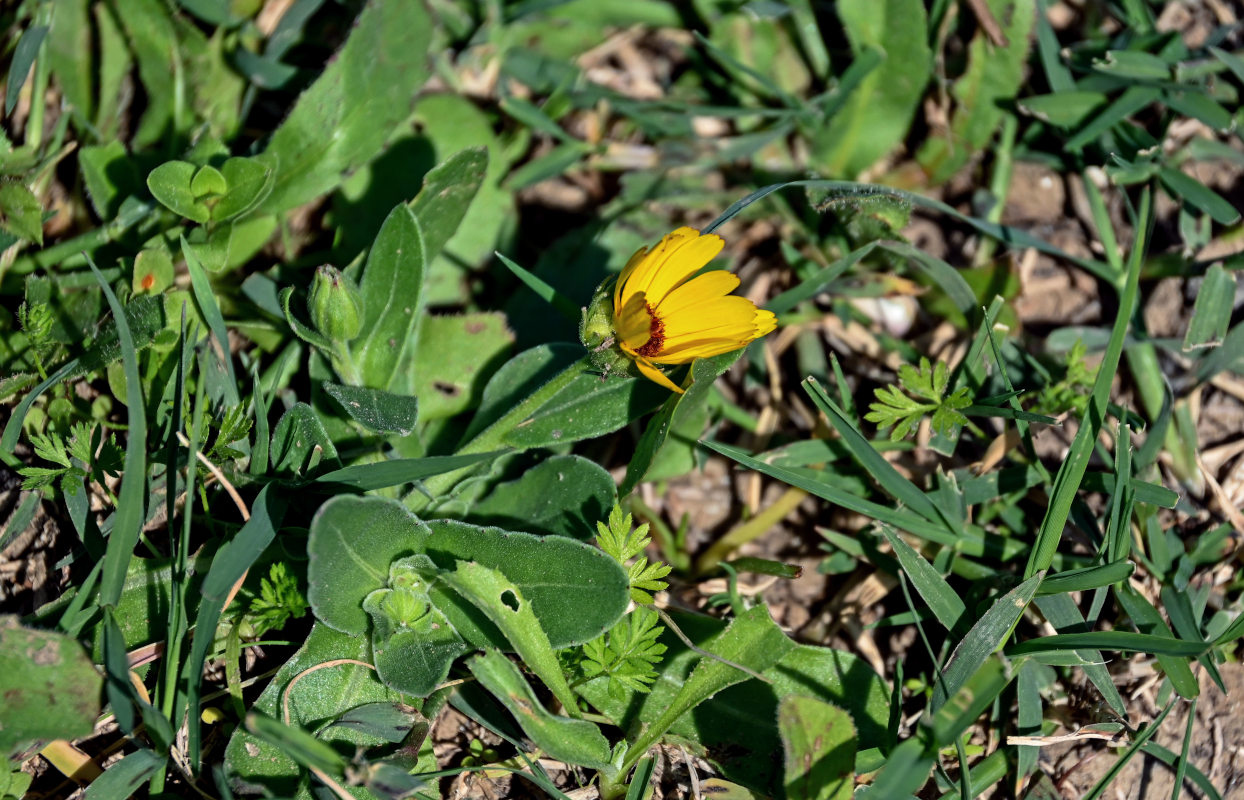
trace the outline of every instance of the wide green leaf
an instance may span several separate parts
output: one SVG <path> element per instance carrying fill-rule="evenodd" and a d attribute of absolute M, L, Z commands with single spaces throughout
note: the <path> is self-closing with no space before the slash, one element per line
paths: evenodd
<path fill-rule="evenodd" d="M 55 738 L 70 739 L 90 734 L 99 713 L 103 679 L 79 643 L 70 637 L 59 633 L 23 628 L 14 616 L 2 616 L 0 620 L 0 693 L 5 698 L 0 707 L 0 753 L 9 753 L 24 743 Z"/>
<path fill-rule="evenodd" d="M 334 629 L 357 635 L 367 633 L 369 619 L 362 602 L 370 593 L 388 586 L 391 564 L 400 557 L 423 552 L 423 544 L 431 531 L 399 503 L 384 498 L 337 495 L 323 504 L 312 519 L 307 546 L 308 601 L 317 618 Z"/>
<path fill-rule="evenodd" d="M 381 390 L 326 382 L 322 385 L 326 393 L 333 398 L 350 417 L 372 433 L 395 433 L 405 436 L 413 431 L 417 420 L 419 408 L 417 398 L 386 392 Z"/>
<path fill-rule="evenodd" d="M 863 77 L 837 113 L 811 136 L 818 171 L 833 177 L 854 177 L 887 154 L 905 135 L 932 73 L 927 13 L 922 0 L 844 0 L 835 7 L 856 58 L 873 49 L 885 54 L 882 63 Z"/>
<path fill-rule="evenodd" d="M 334 188 L 348 172 L 368 162 L 379 153 L 397 125 L 409 116 L 411 100 L 428 75 L 428 46 L 434 27 L 422 3 L 415 0 L 371 1 L 363 8 L 346 42 L 309 89 L 301 95 L 290 114 L 272 136 L 265 153 L 276 157 L 279 167 L 271 192 L 259 208 L 268 213 L 279 213 L 306 202 Z"/>
<path fill-rule="evenodd" d="M 537 536 L 448 520 L 433 520 L 426 523 L 430 531 L 424 550 L 441 569 L 454 569 L 457 561 L 475 562 L 498 571 L 517 586 L 530 605 L 554 648 L 562 648 L 592 639 L 609 629 L 625 611 L 629 600 L 627 575 L 617 563 L 595 547 L 561 536 Z M 435 600 L 467 641 L 501 647 L 508 645 L 466 600 L 433 594 Z"/>
<path fill-rule="evenodd" d="M 598 770 L 607 768 L 610 760 L 610 744 L 594 722 L 558 716 L 547 711 L 516 665 L 497 651 L 490 650 L 471 659 L 467 664 L 478 681 L 510 710 L 525 733 L 544 754 L 558 761 Z"/>
<path fill-rule="evenodd" d="M 596 463 L 580 456 L 569 455 L 549 457 L 517 479 L 496 485 L 481 499 L 471 504 L 466 515 L 469 521 L 537 534 L 556 534 L 586 541 L 595 536 L 595 522 L 606 518 L 616 498 L 616 488 L 611 475 Z"/>
<path fill-rule="evenodd" d="M 387 217 L 369 253 L 364 271 L 358 283 L 363 305 L 362 327 L 351 348 L 354 362 L 358 366 L 364 385 L 383 390 L 407 386 L 410 382 L 401 378 L 399 369 L 405 352 L 411 347 L 422 311 L 425 264 L 422 233 L 414 214 L 404 205 L 397 205 Z"/>
<path fill-rule="evenodd" d="M 356 745 L 381 744 L 387 739 L 370 735 L 351 726 L 335 726 L 331 724 L 339 715 L 364 704 L 384 701 L 397 702 L 402 699 L 399 694 L 385 687 L 368 667 L 346 663 L 318 667 L 342 659 L 367 660 L 369 645 L 366 638 L 337 632 L 321 624 L 313 627 L 300 649 L 280 669 L 253 705 L 252 710 L 283 721 L 283 697 L 294 678 L 305 672 L 288 695 L 289 721 L 318 733 L 319 740 L 330 744 L 342 743 L 352 749 Z M 298 763 L 278 747 L 240 727 L 235 730 L 225 750 L 224 769 L 235 789 L 255 793 L 268 792 L 279 797 L 312 798 Z"/>
<path fill-rule="evenodd" d="M 790 695 L 780 699 L 778 707 L 778 725 L 785 751 L 785 788 L 787 800 L 849 800 L 853 792 L 856 745 L 856 733 L 850 717 L 842 708 L 813 697 Z"/>

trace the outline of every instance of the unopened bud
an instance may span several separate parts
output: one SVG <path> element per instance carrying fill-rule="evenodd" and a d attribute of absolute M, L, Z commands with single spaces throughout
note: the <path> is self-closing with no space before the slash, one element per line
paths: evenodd
<path fill-rule="evenodd" d="M 335 342 L 349 342 L 358 336 L 362 322 L 362 298 L 357 288 L 349 278 L 330 265 L 323 265 L 317 268 L 308 297 L 308 312 L 312 323 L 318 332 Z"/>

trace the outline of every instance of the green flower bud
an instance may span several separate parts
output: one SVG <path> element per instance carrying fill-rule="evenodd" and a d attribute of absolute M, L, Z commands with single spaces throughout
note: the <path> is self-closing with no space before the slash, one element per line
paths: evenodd
<path fill-rule="evenodd" d="M 621 350 L 617 345 L 614 327 L 613 287 L 615 278 L 609 277 L 598 286 L 588 307 L 584 309 L 580 327 L 581 342 L 589 350 L 594 367 L 606 376 L 635 373 L 632 361 Z"/>
<path fill-rule="evenodd" d="M 359 335 L 362 319 L 362 298 L 357 288 L 349 278 L 330 265 L 323 265 L 317 268 L 308 297 L 308 312 L 313 325 L 318 332 L 335 342 L 350 342 Z"/>

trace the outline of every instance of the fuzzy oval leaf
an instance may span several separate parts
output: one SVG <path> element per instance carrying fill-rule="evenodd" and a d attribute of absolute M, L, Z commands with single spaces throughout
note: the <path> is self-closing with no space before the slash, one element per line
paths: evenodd
<path fill-rule="evenodd" d="M 147 185 L 153 196 L 162 204 L 182 217 L 201 224 L 207 222 L 210 217 L 210 212 L 207 206 L 198 200 L 191 187 L 197 170 L 196 165 L 183 161 L 171 161 L 158 166 L 148 175 Z"/>
<path fill-rule="evenodd" d="M 481 500 L 471 505 L 467 516 L 470 521 L 538 534 L 554 534 L 586 541 L 595 536 L 595 521 L 606 518 L 616 498 L 616 489 L 612 477 L 596 463 L 579 456 L 567 455 L 548 458 L 516 480 L 498 484 Z"/>
<path fill-rule="evenodd" d="M 419 325 L 418 337 L 411 363 L 403 369 L 412 375 L 413 393 L 420 398 L 422 418 L 426 420 L 445 418 L 466 411 L 479 405 L 486 381 L 506 361 L 514 339 L 504 314 L 493 312 L 475 312 L 461 315 L 423 315 Z"/>
<path fill-rule="evenodd" d="M 290 723 L 315 730 L 325 722 L 367 703 L 402 701 L 399 694 L 385 687 L 368 667 L 346 663 L 318 669 L 307 673 L 289 693 Z M 311 798 L 303 784 L 301 768 L 291 757 L 277 747 L 238 726 L 225 749 L 224 769 L 235 789 L 281 797 Z M 282 719 L 282 695 L 295 676 L 318 665 L 341 659 L 367 660 L 369 644 L 366 638 L 337 632 L 317 623 L 299 650 L 285 663 L 255 702 L 252 709 L 275 719 Z M 327 727 L 317 735 L 321 742 L 354 744 L 382 744 L 389 737 L 377 737 L 348 725 Z"/>
<path fill-rule="evenodd" d="M 421 553 L 430 530 L 398 502 L 384 498 L 337 495 L 323 504 L 312 519 L 307 546 L 308 601 L 316 617 L 330 627 L 343 632 L 359 635 L 367 633 L 369 620 L 362 603 L 370 593 L 387 587 L 392 562 L 401 557 Z"/>
<path fill-rule="evenodd" d="M 431 262 L 438 256 L 446 243 L 453 237 L 471 205 L 488 171 L 489 155 L 486 147 L 478 146 L 459 151 L 432 169 L 424 176 L 422 189 L 410 204 L 424 234 L 426 258 Z"/>
<path fill-rule="evenodd" d="M 0 752 L 7 753 L 24 743 L 35 740 L 61 738 L 70 739 L 90 734 L 99 713 L 102 679 L 80 644 L 72 638 L 56 632 L 23 628 L 15 616 L 0 617 L 0 692 L 5 700 L 0 706 Z"/>
<path fill-rule="evenodd" d="M 384 222 L 371 248 L 359 286 L 364 312 L 362 328 L 352 347 L 354 363 L 359 367 L 364 383 L 373 388 L 387 390 L 396 385 L 406 385 L 408 381 L 399 379 L 402 357 L 414 338 L 417 321 L 421 315 L 425 265 L 422 233 L 412 212 L 403 204 L 394 208 Z"/>
<path fill-rule="evenodd" d="M 788 800 L 850 800 L 854 786 L 854 771 L 856 748 L 856 733 L 850 717 L 843 709 L 817 698 L 795 695 L 781 698 L 778 707 L 778 725 L 785 751 L 785 787 Z"/>
<path fill-rule="evenodd" d="M 323 389 L 336 401 L 351 418 L 369 430 L 378 433 L 397 433 L 403 436 L 409 435 L 414 429 L 418 415 L 418 402 L 416 398 L 364 387 L 353 386 L 324 382 Z"/>
<path fill-rule="evenodd" d="M 612 626 L 625 610 L 629 600 L 627 575 L 615 561 L 591 545 L 558 536 L 537 536 L 448 520 L 436 520 L 425 523 L 430 530 L 424 549 L 440 569 L 454 569 L 457 561 L 475 562 L 498 571 L 517 586 L 527 600 L 554 648 L 562 648 L 593 639 Z M 498 638 L 490 623 L 465 600 L 452 604 L 452 597 L 433 597 L 462 636 L 473 643 L 505 647 L 505 638 Z"/>

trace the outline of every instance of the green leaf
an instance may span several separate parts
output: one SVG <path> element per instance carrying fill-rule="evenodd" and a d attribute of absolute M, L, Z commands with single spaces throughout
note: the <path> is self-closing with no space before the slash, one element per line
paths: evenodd
<path fill-rule="evenodd" d="M 348 663 L 329 664 L 340 659 L 365 660 L 369 658 L 367 638 L 337 632 L 316 623 L 300 648 L 280 669 L 254 703 L 254 711 L 276 719 L 283 719 L 282 698 L 295 676 L 302 676 L 288 693 L 289 723 L 318 731 L 325 721 L 339 718 L 343 713 L 369 703 L 401 701 L 401 696 L 383 685 L 369 667 Z M 238 726 L 225 749 L 224 769 L 235 789 L 258 794 L 267 792 L 280 797 L 311 797 L 302 788 L 301 768 L 285 751 Z M 318 740 L 330 744 L 341 743 L 349 747 L 386 743 L 389 737 L 379 737 L 355 726 L 333 725 L 319 731 Z"/>
<path fill-rule="evenodd" d="M 91 120 L 93 109 L 93 66 L 92 25 L 90 17 L 90 3 L 85 0 L 56 0 L 53 5 L 51 25 L 46 51 L 51 69 L 68 104 L 84 119 Z"/>
<path fill-rule="evenodd" d="M 100 699 L 103 680 L 78 642 L 60 633 L 23 628 L 15 616 L 0 616 L 0 692 L 6 700 L 0 706 L 0 752 L 7 753 L 33 741 L 58 738 L 71 739 L 90 734 L 100 710 Z"/>
<path fill-rule="evenodd" d="M 277 166 L 275 157 L 265 154 L 257 157 L 235 157 L 227 159 L 221 166 L 220 171 L 226 187 L 211 210 L 212 219 L 219 221 L 235 219 L 255 209 L 270 193 L 275 182 Z"/>
<path fill-rule="evenodd" d="M 457 561 L 470 561 L 498 571 L 516 585 L 531 606 L 553 647 L 558 649 L 588 641 L 609 629 L 624 612 L 628 603 L 627 576 L 613 560 L 592 546 L 559 536 L 540 537 L 489 527 L 480 527 L 449 520 L 433 520 L 426 523 L 431 532 L 424 548 L 440 569 L 454 569 Z M 468 641 L 479 644 L 496 643 L 496 634 L 479 625 L 480 617 L 449 597 L 434 595 L 434 600 Z"/>
<path fill-rule="evenodd" d="M 1159 178 L 1166 189 L 1175 197 L 1183 200 L 1207 214 L 1220 224 L 1231 225 L 1240 220 L 1240 214 L 1232 203 L 1197 180 L 1175 168 L 1164 167 L 1159 170 Z"/>
<path fill-rule="evenodd" d="M 93 262 L 88 259 L 89 265 L 102 290 L 114 317 L 126 382 L 126 398 L 128 430 L 122 484 L 117 493 L 117 510 L 113 520 L 113 528 L 108 540 L 100 586 L 100 603 L 104 606 L 115 606 L 120 597 L 127 568 L 137 544 L 145 517 L 147 494 L 146 466 L 147 428 L 142 384 L 139 377 L 135 342 L 123 308 L 112 289 Z"/>
<path fill-rule="evenodd" d="M 680 717 L 729 686 L 749 679 L 751 675 L 724 661 L 743 666 L 755 672 L 762 672 L 777 663 L 795 644 L 778 628 L 769 615 L 768 608 L 760 604 L 734 619 L 726 629 L 706 643 L 703 649 L 712 655 L 703 656 L 664 711 L 628 748 L 622 771 L 632 766 L 651 746 L 655 744 Z"/>
<path fill-rule="evenodd" d="M 739 782 L 765 794 L 776 795 L 782 784 L 781 767 L 772 756 L 783 748 L 777 727 L 778 701 L 789 695 L 813 696 L 848 710 L 858 731 L 860 749 L 888 745 L 889 690 L 863 659 L 846 652 L 800 644 L 788 652 L 778 663 L 761 673 L 772 683 L 750 680 L 728 688 L 677 721 L 668 732 L 716 754 L 714 759 L 729 780 Z M 627 729 L 652 724 L 676 696 L 700 656 L 686 647 L 670 630 L 660 640 L 669 648 L 659 666 L 659 675 L 649 694 L 643 695 L 626 686 L 616 693 L 609 691 L 609 681 L 603 676 L 578 686 L 579 693 L 598 709 Z M 720 620 L 678 612 L 674 620 L 690 639 L 700 646 L 725 627 Z M 747 731 L 747 737 L 737 736 L 739 730 Z"/>
<path fill-rule="evenodd" d="M 886 55 L 881 65 L 867 74 L 833 117 L 812 134 L 811 143 L 819 171 L 832 176 L 854 177 L 886 155 L 906 134 L 931 72 L 932 55 L 929 47 L 928 20 L 924 4 L 918 0 L 847 0 L 837 5 L 838 15 L 856 58 L 872 48 Z"/>
<path fill-rule="evenodd" d="M 363 304 L 363 322 L 358 338 L 350 345 L 354 362 L 358 367 L 365 385 L 386 391 L 409 384 L 399 377 L 404 354 L 412 344 L 422 312 L 425 265 L 422 235 L 416 218 L 406 205 L 397 205 L 387 217 L 370 251 L 362 277 L 358 282 Z"/>
<path fill-rule="evenodd" d="M 966 617 L 967 610 L 962 600 L 933 566 L 899 536 L 887 527 L 882 527 L 883 534 L 894 550 L 900 564 L 915 588 L 928 605 L 941 625 L 948 631 L 954 631 Z"/>
<path fill-rule="evenodd" d="M 122 201 L 138 193 L 143 185 L 142 178 L 134 161 L 130 156 L 123 143 L 114 139 L 105 144 L 84 146 L 80 149 L 78 161 L 89 199 L 97 215 L 103 220 L 112 220 L 119 211 Z"/>
<path fill-rule="evenodd" d="M 989 0 L 986 5 L 996 20 L 1002 21 L 1006 44 L 996 47 L 982 28 L 978 28 L 968 47 L 968 68 L 953 84 L 950 91 L 957 104 L 946 136 L 935 135 L 925 140 L 916 157 L 933 183 L 943 183 L 989 143 L 1002 119 L 1005 107 L 1014 99 L 1024 78 L 1024 69 L 1030 47 L 1032 29 L 1036 16 L 1033 0 Z"/>
<path fill-rule="evenodd" d="M 43 208 L 39 201 L 25 184 L 19 181 L 10 179 L 0 181 L 0 224 L 7 230 L 16 235 L 39 244 L 43 243 Z"/>
<path fill-rule="evenodd" d="M 1221 264 L 1215 263 L 1209 267 L 1196 297 L 1192 318 L 1184 338 L 1182 348 L 1184 352 L 1220 346 L 1228 329 L 1237 285 L 1234 273 L 1227 271 Z"/>
<path fill-rule="evenodd" d="M 597 770 L 607 769 L 610 761 L 610 744 L 593 722 L 553 715 L 545 709 L 518 668 L 512 662 L 495 650 L 490 650 L 471 659 L 467 664 L 479 682 L 508 708 L 515 717 L 523 731 L 541 751 L 555 760 Z"/>
<path fill-rule="evenodd" d="M 1018 109 L 1036 118 L 1061 128 L 1071 129 L 1076 128 L 1104 106 L 1108 99 L 1106 94 L 1098 92 L 1080 91 L 1060 91 L 1050 94 L 1029 96 L 1017 101 Z"/>
<path fill-rule="evenodd" d="M 418 402 L 416 398 L 363 387 L 351 386 L 325 382 L 322 386 L 326 393 L 339 403 L 343 410 L 354 420 L 370 431 L 377 433 L 396 433 L 407 437 L 414 429 L 418 415 Z"/>
<path fill-rule="evenodd" d="M 284 413 L 273 430 L 270 448 L 273 474 L 303 476 L 315 471 L 322 461 L 340 467 L 336 449 L 323 425 L 311 407 L 304 403 L 297 403 Z"/>
<path fill-rule="evenodd" d="M 372 620 L 372 650 L 378 675 L 387 686 L 403 693 L 418 697 L 427 697 L 445 680 L 454 660 L 470 649 L 442 611 L 433 605 L 428 590 L 438 571 L 425 555 L 418 555 L 396 560 L 390 565 L 387 586 L 368 593 L 362 605 Z"/>
<path fill-rule="evenodd" d="M 940 680 L 935 683 L 932 707 L 936 712 L 976 673 L 990 656 L 1002 647 L 1035 594 L 1043 576 L 1038 574 L 1025 581 L 1006 594 L 993 600 L 989 609 L 984 612 L 955 648 L 947 662 Z"/>
<path fill-rule="evenodd" d="M 23 31 L 14 50 L 8 73 L 5 94 L 5 117 L 11 116 L 20 95 L 20 92 L 28 77 L 32 66 L 48 31 L 48 25 L 33 25 Z"/>
<path fill-rule="evenodd" d="M 191 188 L 197 168 L 194 164 L 184 161 L 171 161 L 160 165 L 149 173 L 146 183 L 153 196 L 163 205 L 179 215 L 194 222 L 205 223 L 210 219 L 211 213 L 207 205 L 201 201 Z"/>
<path fill-rule="evenodd" d="M 988 658 L 954 693 L 933 715 L 933 740 L 940 746 L 951 745 L 998 697 L 1009 684 L 1013 676 L 1011 668 L 999 658 Z"/>
<path fill-rule="evenodd" d="M 1115 586 L 1114 593 L 1124 611 L 1142 633 L 1157 636 L 1164 636 L 1172 639 L 1176 638 L 1163 618 L 1161 612 L 1129 584 L 1124 582 Z M 1172 655 L 1157 654 L 1158 661 L 1177 693 L 1186 699 L 1196 698 L 1199 693 L 1199 684 L 1186 658 Z"/>
<path fill-rule="evenodd" d="M 488 171 L 489 157 L 487 147 L 477 146 L 458 151 L 424 175 L 422 189 L 409 205 L 424 235 L 425 258 L 431 263 L 439 256 L 446 243 L 455 235 L 478 193 Z"/>
<path fill-rule="evenodd" d="M 428 76 L 429 41 L 435 26 L 418 0 L 372 1 L 363 8 L 341 50 L 333 57 L 313 85 L 301 95 L 289 115 L 272 136 L 265 154 L 277 156 L 279 168 L 271 193 L 260 206 L 265 212 L 278 213 L 302 204 L 338 185 L 346 173 L 370 161 L 382 148 L 396 127 L 409 116 L 411 100 Z"/>
<path fill-rule="evenodd" d="M 319 768 L 333 775 L 340 775 L 346 766 L 346 759 L 329 745 L 299 728 L 286 725 L 265 715 L 253 711 L 248 713 L 244 721 L 245 728 L 250 733 L 276 747 L 302 766 Z"/>
<path fill-rule="evenodd" d="M 485 494 L 483 498 L 471 503 L 466 516 L 469 521 L 537 534 L 554 534 L 581 540 L 589 540 L 593 531 L 593 523 L 605 516 L 616 500 L 616 488 L 611 476 L 596 463 L 580 456 L 566 455 L 547 458 L 515 480 L 498 484 Z"/>
<path fill-rule="evenodd" d="M 325 502 L 312 518 L 307 545 L 308 600 L 317 618 L 325 624 L 342 632 L 358 635 L 368 632 L 369 617 L 363 608 L 363 601 L 372 592 L 387 587 L 390 575 L 390 565 L 403 555 L 421 552 L 430 530 L 398 502 L 381 498 L 338 495 Z"/>
<path fill-rule="evenodd" d="M 124 10 L 114 6 L 114 12 L 124 28 L 135 59 L 147 102 L 145 109 L 130 146 L 139 151 L 168 138 L 174 119 L 174 107 L 179 101 L 178 96 L 185 88 L 178 86 L 178 75 L 185 75 L 179 67 L 184 54 L 173 24 L 173 18 L 159 0 L 126 0 Z M 82 58 L 79 52 L 73 57 Z"/>
<path fill-rule="evenodd" d="M 614 379 L 603 381 L 597 376 L 585 374 L 577 378 L 505 437 L 504 443 L 517 449 L 530 449 L 570 443 L 611 433 L 647 412 L 669 396 L 669 392 L 646 380 Z M 485 387 L 478 410 L 465 436 L 466 442 L 582 356 L 582 346 L 564 343 L 542 345 L 523 352 L 511 359 L 496 372 Z"/>
<path fill-rule="evenodd" d="M 531 606 L 518 587 L 498 571 L 475 563 L 459 561 L 455 571 L 442 573 L 440 579 L 479 609 L 500 629 L 525 666 L 542 680 L 561 704 L 573 713 L 577 708 L 576 701 L 556 656 Z"/>
<path fill-rule="evenodd" d="M 419 481 L 430 476 L 451 472 L 483 462 L 495 460 L 500 452 L 481 453 L 456 456 L 440 456 L 406 459 L 396 459 L 371 463 L 356 464 L 320 474 L 315 480 L 329 488 L 335 485 L 365 491 L 386 488 Z"/>
<path fill-rule="evenodd" d="M 140 788 L 166 761 L 166 757 L 148 749 L 143 748 L 129 754 L 110 766 L 98 777 L 92 781 L 83 794 L 84 800 L 123 800 L 135 794 Z"/>
<path fill-rule="evenodd" d="M 664 404 L 659 412 L 649 422 L 628 464 L 626 476 L 619 489 L 621 495 L 627 495 L 642 481 L 660 452 L 671 430 L 698 411 L 708 400 L 714 381 L 742 357 L 745 349 L 735 351 L 707 358 L 696 359 L 691 368 L 692 383 L 683 394 L 670 396 L 665 389 Z M 649 383 L 645 378 L 640 383 Z"/>
<path fill-rule="evenodd" d="M 817 698 L 793 695 L 781 698 L 778 707 L 778 725 L 785 751 L 785 789 L 788 800 L 850 800 L 854 787 L 854 771 L 856 748 L 856 732 L 850 716 L 840 708 Z"/>
<path fill-rule="evenodd" d="M 409 366 L 414 393 L 421 401 L 421 413 L 425 420 L 440 419 L 458 414 L 479 406 L 487 379 L 506 361 L 514 340 L 504 315 L 498 312 L 475 312 L 461 315 L 423 315 L 419 325 L 418 337 Z"/>

